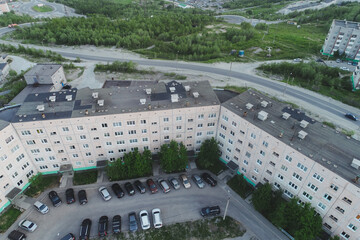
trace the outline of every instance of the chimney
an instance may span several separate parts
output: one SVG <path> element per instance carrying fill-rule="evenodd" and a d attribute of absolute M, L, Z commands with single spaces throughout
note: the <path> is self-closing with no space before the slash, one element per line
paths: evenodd
<path fill-rule="evenodd" d="M 243 117 L 246 117 L 247 116 L 247 112 L 246 111 L 243 113 Z"/>
<path fill-rule="evenodd" d="M 186 107 L 189 107 L 190 104 L 189 101 L 186 101 Z"/>
<path fill-rule="evenodd" d="M 151 104 L 148 105 L 148 110 L 151 110 L 152 108 Z"/>
<path fill-rule="evenodd" d="M 45 114 L 43 112 L 41 115 L 44 120 L 45 118 Z"/>
<path fill-rule="evenodd" d="M 85 110 L 85 115 L 88 115 L 89 114 L 88 110 Z"/>

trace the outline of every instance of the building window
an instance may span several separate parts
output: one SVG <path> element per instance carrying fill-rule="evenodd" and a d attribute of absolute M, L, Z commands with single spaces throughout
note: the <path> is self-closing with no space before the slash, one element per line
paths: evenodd
<path fill-rule="evenodd" d="M 202 128 L 203 126 L 202 122 L 201 124 L 198 124 L 198 128 Z"/>
<path fill-rule="evenodd" d="M 228 117 L 224 115 L 222 115 L 222 119 L 226 121 L 228 121 Z"/>
<path fill-rule="evenodd" d="M 219 133 L 219 136 L 224 139 L 225 139 L 225 135 L 221 133 Z"/>
<path fill-rule="evenodd" d="M 139 142 L 138 141 L 137 139 L 131 139 L 129 140 L 130 144 L 135 143 Z"/>
<path fill-rule="evenodd" d="M 311 201 L 313 198 L 310 194 L 304 191 L 303 194 L 303 196 L 307 198 L 307 199 Z"/>
<path fill-rule="evenodd" d="M 232 122 L 232 126 L 236 127 L 237 125 L 237 123 L 233 121 Z"/>
<path fill-rule="evenodd" d="M 351 205 L 352 203 L 352 201 L 346 197 L 345 198 L 344 196 L 342 200 Z"/>
<path fill-rule="evenodd" d="M 24 154 L 20 154 L 16 159 L 18 162 L 25 157 Z M 3 156 L 2 157 L 1 155 L 0 160 L 2 160 L 2 161 L 6 159 L 8 157 L 5 155 Z M 3 158 L 4 157 L 6 158 Z"/>
<path fill-rule="evenodd" d="M 198 114 L 198 119 L 204 119 L 204 114 L 200 114 L 199 116 Z"/>
<path fill-rule="evenodd" d="M 257 179 L 253 174 L 251 178 L 252 178 L 252 180 L 256 181 Z"/>
<path fill-rule="evenodd" d="M 341 234 L 342 237 L 346 239 L 349 239 L 350 237 L 349 233 L 348 235 L 344 230 Z"/>
<path fill-rule="evenodd" d="M 261 150 L 260 149 L 260 154 L 263 156 L 265 156 L 265 152 Z"/>
<path fill-rule="evenodd" d="M 182 126 L 176 126 L 177 131 L 178 130 L 181 130 L 182 128 Z"/>
<path fill-rule="evenodd" d="M 164 136 L 165 141 L 166 140 L 169 140 L 169 136 Z"/>
<path fill-rule="evenodd" d="M 79 157 L 78 154 L 73 154 L 74 159 L 75 158 L 78 158 Z"/>
<path fill-rule="evenodd" d="M 116 144 L 120 145 L 125 144 L 125 141 L 124 140 L 120 140 L 116 142 L 118 143 Z"/>
<path fill-rule="evenodd" d="M 89 144 L 83 144 L 83 148 L 89 148 Z"/>
<path fill-rule="evenodd" d="M 323 182 L 324 178 L 319 175 L 320 174 L 314 173 L 313 178 L 317 179 L 318 181 Z"/>
<path fill-rule="evenodd" d="M 86 138 L 86 136 L 84 135 L 80 135 L 80 139 L 83 140 L 87 139 Z"/>
<path fill-rule="evenodd" d="M 146 120 L 141 120 L 141 124 L 146 124 Z"/>
<path fill-rule="evenodd" d="M 334 190 L 335 191 L 339 190 L 338 189 L 338 186 L 337 186 L 333 184 L 331 184 L 330 188 Z"/>
<path fill-rule="evenodd" d="M 349 228 L 353 231 L 355 232 L 357 229 L 357 228 L 354 224 L 350 223 L 349 222 L 348 228 Z"/>
<path fill-rule="evenodd" d="M 281 180 L 283 180 L 285 178 L 280 174 L 279 173 L 277 177 Z"/>
<path fill-rule="evenodd" d="M 107 147 L 108 146 L 112 145 L 112 142 L 106 142 Z"/>
<path fill-rule="evenodd" d="M 123 132 L 121 131 L 117 131 L 116 133 L 115 131 L 115 136 L 122 136 L 123 134 Z"/>
<path fill-rule="evenodd" d="M 36 163 L 37 162 L 41 162 L 44 161 L 44 158 L 42 157 L 38 158 L 35 158 Z"/>
<path fill-rule="evenodd" d="M 293 175 L 293 177 L 300 181 L 302 181 L 302 177 L 298 174 L 294 172 Z"/>
<path fill-rule="evenodd" d="M 298 186 L 290 181 L 288 184 L 288 185 L 296 190 L 298 187 Z"/>
<path fill-rule="evenodd" d="M 128 133 L 129 135 L 133 135 L 136 134 L 136 130 L 129 130 Z"/>
<path fill-rule="evenodd" d="M 91 156 L 91 152 L 88 152 L 84 154 L 87 156 Z"/>
<path fill-rule="evenodd" d="M 283 171 L 287 171 L 288 169 L 289 168 L 284 165 L 282 165 L 281 168 Z"/>
<path fill-rule="evenodd" d="M 165 122 L 169 122 L 169 118 L 167 117 L 162 120 Z"/>
<path fill-rule="evenodd" d="M 53 135 L 51 136 L 56 135 L 58 134 L 55 132 L 51 132 L 50 135 Z"/>
<path fill-rule="evenodd" d="M 273 162 L 271 161 L 270 161 L 269 164 L 274 167 L 277 165 Z"/>
<path fill-rule="evenodd" d="M 318 205 L 319 208 L 323 210 L 327 209 L 326 208 L 326 205 L 321 202 L 319 202 Z"/>
<path fill-rule="evenodd" d="M 330 194 L 325 193 L 323 197 L 327 200 L 330 201 L 332 200 L 332 196 L 328 195 Z"/>
<path fill-rule="evenodd" d="M 182 117 L 181 116 L 177 116 L 176 119 L 176 121 L 181 121 L 182 119 Z"/>
<path fill-rule="evenodd" d="M 130 126 L 134 126 L 135 125 L 135 121 L 127 121 L 127 125 Z"/>
<path fill-rule="evenodd" d="M 188 119 L 188 122 L 193 122 L 193 119 Z"/>
<path fill-rule="evenodd" d="M 284 190 L 284 194 L 290 198 L 293 198 L 294 196 L 291 192 L 286 189 Z"/>
<path fill-rule="evenodd" d="M 243 167 L 240 169 L 245 173 L 246 173 L 246 169 Z"/>
<path fill-rule="evenodd" d="M 47 152 L 51 152 L 52 151 L 51 148 L 45 148 L 46 153 Z"/>
<path fill-rule="evenodd" d="M 157 122 L 153 122 L 150 124 L 154 125 L 157 125 Z"/>
<path fill-rule="evenodd" d="M 27 145 L 31 145 L 35 144 L 35 140 L 28 140 L 26 141 Z"/>
<path fill-rule="evenodd" d="M 249 158 L 251 157 L 251 154 L 248 152 L 246 152 L 245 156 Z"/>
<path fill-rule="evenodd" d="M 243 163 L 246 165 L 248 165 L 248 161 L 247 160 L 243 160 Z"/>
<path fill-rule="evenodd" d="M 91 128 L 91 131 L 97 131 L 97 128 Z"/>
<path fill-rule="evenodd" d="M 208 115 L 208 118 L 216 118 L 216 113 L 212 113 Z"/>
<path fill-rule="evenodd" d="M 207 133 L 208 137 L 210 135 L 214 135 L 214 131 L 208 131 Z"/>
<path fill-rule="evenodd" d="M 273 152 L 273 155 L 277 157 L 279 157 L 279 154 L 277 152 Z"/>
<path fill-rule="evenodd" d="M 66 136 L 66 140 L 69 141 L 73 140 L 72 139 L 72 137 L 70 136 Z"/>
<path fill-rule="evenodd" d="M 256 139 L 256 135 L 253 133 L 251 133 L 250 137 L 254 139 Z"/>
<path fill-rule="evenodd" d="M 210 127 L 214 127 L 215 125 L 215 123 L 213 121 L 212 123 L 208 123 L 207 126 Z"/>
<path fill-rule="evenodd" d="M 148 138 L 142 138 L 143 143 L 144 142 L 148 142 Z"/>
<path fill-rule="evenodd" d="M 344 214 L 345 210 L 342 208 L 338 206 L 337 205 L 336 210 L 337 210 L 343 214 Z"/>
<path fill-rule="evenodd" d="M 299 163 L 297 165 L 298 169 L 299 167 L 302 171 L 306 172 L 307 170 L 307 166 L 306 168 L 303 164 Z"/>
<path fill-rule="evenodd" d="M 229 144 L 233 145 L 231 144 L 233 144 L 233 140 L 230 139 L 228 140 Z"/>
<path fill-rule="evenodd" d="M 38 129 L 35 131 L 39 134 L 42 134 L 43 132 L 43 130 L 42 129 Z"/>
<path fill-rule="evenodd" d="M 142 131 L 141 129 L 142 133 L 147 133 L 147 129 L 142 129 Z"/>
<path fill-rule="evenodd" d="M 262 142 L 263 146 L 268 147 L 268 142 L 264 141 L 263 140 L 263 144 Z"/>
<path fill-rule="evenodd" d="M 83 130 L 83 126 L 77 126 L 77 128 L 79 131 Z"/>
<path fill-rule="evenodd" d="M 338 222 L 338 218 L 334 217 L 336 216 L 330 215 L 329 218 L 336 222 Z"/>
<path fill-rule="evenodd" d="M 285 159 L 290 162 L 292 161 L 292 157 L 291 157 L 287 155 L 286 155 Z"/>
<path fill-rule="evenodd" d="M 69 128 L 68 127 L 64 127 L 61 129 L 65 132 L 69 131 Z"/>
<path fill-rule="evenodd" d="M 253 147 L 253 144 L 252 143 L 248 143 L 248 148 L 249 146 L 252 150 Z"/>
<path fill-rule="evenodd" d="M 315 192 L 317 192 L 318 188 L 318 186 L 317 188 L 314 184 L 313 185 L 310 181 L 307 186 L 313 190 Z"/>
<path fill-rule="evenodd" d="M 109 127 L 108 126 L 107 123 L 102 123 L 102 127 L 105 128 Z"/>
<path fill-rule="evenodd" d="M 326 223 L 324 223 L 324 227 L 325 227 L 330 230 L 331 230 L 332 227 L 328 224 Z"/>
<path fill-rule="evenodd" d="M 55 156 L 49 156 L 49 160 L 55 160 Z"/>
<path fill-rule="evenodd" d="M 113 127 L 121 127 L 121 122 L 113 122 Z"/>
<path fill-rule="evenodd" d="M 110 137 L 110 134 L 108 133 L 104 133 L 104 137 Z"/>
<path fill-rule="evenodd" d="M 277 189 L 281 189 L 281 187 L 279 183 L 275 182 L 274 181 L 274 185 Z"/>
<path fill-rule="evenodd" d="M 35 154 L 40 153 L 40 150 L 38 149 L 33 149 L 32 148 L 31 153 Z"/>
<path fill-rule="evenodd" d="M 227 127 L 222 124 L 219 126 L 224 130 L 226 131 L 227 129 Z"/>
<path fill-rule="evenodd" d="M 28 130 L 23 130 L 25 131 L 21 131 L 21 134 L 25 136 L 27 135 L 31 135 L 31 132 Z"/>
<path fill-rule="evenodd" d="M 39 167 L 41 170 L 46 169 L 48 169 L 48 166 L 46 165 L 41 166 Z"/>
<path fill-rule="evenodd" d="M 11 134 L 11 136 L 5 139 L 5 141 L 8 145 L 13 139 L 14 141 L 14 138 Z"/>
<path fill-rule="evenodd" d="M 41 142 L 44 144 L 48 143 L 48 140 L 46 139 L 41 139 Z"/>
<path fill-rule="evenodd" d="M 258 159 L 257 160 L 257 164 L 262 165 L 262 161 Z"/>

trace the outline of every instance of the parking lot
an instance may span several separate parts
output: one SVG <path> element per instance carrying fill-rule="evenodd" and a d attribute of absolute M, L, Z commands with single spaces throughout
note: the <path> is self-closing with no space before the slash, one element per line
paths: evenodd
<path fill-rule="evenodd" d="M 118 199 L 113 193 L 111 189 L 111 183 L 104 183 L 112 196 L 112 200 L 105 202 L 98 192 L 99 185 L 94 184 L 74 187 L 76 198 L 77 192 L 81 189 L 85 189 L 87 193 L 88 203 L 84 205 L 79 205 L 78 201 L 69 205 L 66 204 L 65 195 L 65 189 L 55 189 L 58 193 L 63 202 L 63 204 L 57 208 L 53 207 L 47 195 L 48 191 L 43 196 L 42 202 L 49 206 L 50 210 L 48 214 L 43 215 L 34 209 L 30 209 L 24 216 L 28 219 L 36 223 L 39 227 L 32 233 L 26 232 L 27 239 L 58 239 L 70 232 L 79 238 L 80 225 L 83 219 L 88 218 L 92 220 L 91 237 L 97 236 L 98 221 L 101 216 L 105 215 L 109 217 L 109 233 L 112 233 L 111 220 L 113 216 L 119 214 L 122 218 L 122 231 L 128 231 L 129 227 L 128 222 L 128 213 L 134 211 L 138 214 L 141 210 L 146 210 L 150 213 L 153 208 L 160 208 L 162 212 L 162 220 L 164 225 L 193 220 L 200 219 L 201 217 L 199 212 L 202 207 L 213 205 L 219 205 L 222 211 L 224 211 L 227 198 L 226 194 L 220 186 L 212 187 L 208 185 L 203 189 L 199 189 L 191 179 L 192 187 L 186 190 L 183 186 L 178 190 L 171 189 L 170 193 L 164 194 L 159 187 L 158 193 L 151 194 L 148 188 L 145 194 L 141 194 L 137 191 L 133 197 L 127 194 L 122 198 Z M 124 181 L 120 183 L 124 191 Z M 16 223 L 23 219 L 25 217 L 21 217 Z M 145 183 L 145 178 L 140 180 Z"/>

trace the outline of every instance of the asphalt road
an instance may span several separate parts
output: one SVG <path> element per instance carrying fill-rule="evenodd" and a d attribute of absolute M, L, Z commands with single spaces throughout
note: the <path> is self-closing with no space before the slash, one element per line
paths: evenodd
<path fill-rule="evenodd" d="M 37 223 L 38 227 L 33 233 L 26 232 L 27 240 L 44 239 L 44 234 L 46 234 L 46 239 L 58 239 L 70 232 L 79 238 L 80 225 L 83 219 L 87 218 L 92 219 L 91 236 L 97 236 L 98 219 L 104 215 L 108 216 L 110 221 L 114 215 L 119 214 L 122 218 L 122 231 L 128 231 L 129 227 L 128 222 L 128 213 L 134 211 L 138 214 L 142 210 L 146 209 L 150 213 L 153 208 L 160 208 L 162 212 L 161 216 L 164 225 L 169 225 L 174 223 L 197 220 L 202 218 L 199 212 L 202 207 L 214 205 L 219 205 L 223 215 L 228 197 L 231 196 L 228 211 L 229 215 L 242 222 L 245 227 L 253 232 L 260 239 L 288 239 L 284 235 L 256 211 L 252 207 L 233 192 L 228 193 L 225 185 L 221 183 L 215 187 L 210 187 L 208 184 L 204 189 L 200 189 L 192 182 L 192 187 L 186 190 L 183 186 L 178 190 L 172 189 L 170 193 L 165 194 L 159 190 L 157 194 L 151 194 L 148 189 L 144 195 L 138 192 L 133 196 L 126 195 L 120 199 L 115 197 L 110 187 L 111 183 L 96 184 L 74 187 L 77 200 L 77 193 L 79 189 L 86 189 L 88 200 L 88 204 L 80 206 L 78 202 L 68 205 L 65 203 L 65 189 L 55 189 L 64 202 L 61 206 L 54 208 L 47 196 L 48 191 L 41 195 L 40 200 L 49 206 L 50 210 L 48 214 L 43 215 L 32 208 L 27 211 L 12 227 L 8 232 L 16 228 L 19 221 L 25 218 Z M 106 202 L 102 199 L 98 192 L 99 186 L 106 186 L 113 197 L 110 201 Z M 111 221 L 109 224 L 109 232 L 111 232 Z M 123 189 L 124 182 L 120 182 Z M 5 240 L 5 235 L 0 238 Z"/>

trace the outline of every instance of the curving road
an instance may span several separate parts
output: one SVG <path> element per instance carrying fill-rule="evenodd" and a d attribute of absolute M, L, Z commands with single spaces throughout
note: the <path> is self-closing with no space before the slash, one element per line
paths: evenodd
<path fill-rule="evenodd" d="M 281 82 L 274 81 L 257 76 L 239 72 L 222 69 L 209 64 L 190 63 L 164 60 L 142 59 L 136 59 L 132 61 L 144 66 L 160 67 L 164 67 L 196 71 L 202 73 L 210 73 L 225 77 L 229 77 L 261 86 L 275 91 L 281 94 L 285 94 L 298 99 L 313 106 L 329 113 L 329 116 L 333 115 L 342 118 L 349 123 L 346 125 L 351 125 L 355 129 L 359 128 L 360 122 L 353 122 L 343 117 L 345 112 L 352 112 L 357 115 L 360 115 L 360 110 L 343 104 L 339 105 L 336 101 L 330 101 L 325 99 L 318 94 L 314 93 L 310 94 L 306 91 L 302 89 L 289 86 Z M 129 59 L 115 56 L 98 56 L 96 51 L 87 54 L 75 51 L 68 51 L 53 47 L 32 46 L 31 47 L 50 50 L 58 53 L 65 57 L 75 58 L 79 57 L 80 59 L 107 62 L 120 61 L 129 61 Z M 4 28 L 0 28 L 0 36 L 15 29 Z M 8 44 L 18 45 L 18 43 L 6 42 Z M 21 24 L 21 26 L 29 26 L 29 23 L 25 24 Z"/>

